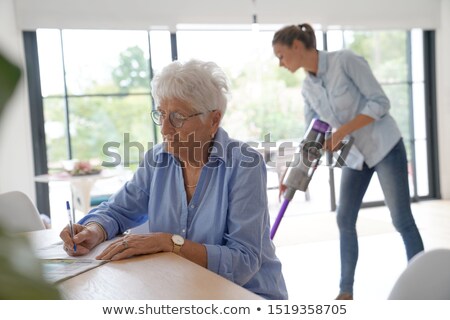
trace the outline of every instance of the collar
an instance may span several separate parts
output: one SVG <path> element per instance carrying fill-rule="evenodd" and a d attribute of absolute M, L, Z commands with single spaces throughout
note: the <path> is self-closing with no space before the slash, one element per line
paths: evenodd
<path fill-rule="evenodd" d="M 228 134 L 223 128 L 219 127 L 214 138 L 214 139 L 209 157 L 209 161 L 212 162 L 219 159 L 225 162 L 226 162 L 228 157 L 232 155 L 228 152 L 230 149 L 229 145 L 233 142 L 230 139 Z"/>
<path fill-rule="evenodd" d="M 228 134 L 223 128 L 219 127 L 214 138 L 212 145 L 211 151 L 209 157 L 209 162 L 214 162 L 218 160 L 227 161 L 228 157 L 231 157 L 231 153 L 228 151 L 231 151 L 234 143 L 237 145 L 241 145 L 236 141 L 230 139 Z M 173 159 L 178 163 L 179 160 L 170 153 L 165 150 L 164 142 L 158 145 L 158 149 L 155 150 L 158 155 L 169 157 Z"/>
<path fill-rule="evenodd" d="M 325 51 L 318 51 L 318 68 L 316 76 L 310 73 L 309 74 L 312 79 L 316 81 L 320 81 L 318 80 L 323 77 L 323 76 L 326 72 L 328 67 L 327 62 L 327 52 Z"/>

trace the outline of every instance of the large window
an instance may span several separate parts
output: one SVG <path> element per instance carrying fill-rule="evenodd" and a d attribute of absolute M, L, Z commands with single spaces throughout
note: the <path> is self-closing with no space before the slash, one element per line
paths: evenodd
<path fill-rule="evenodd" d="M 137 145 L 146 146 L 155 139 L 149 114 L 151 110 L 149 50 L 148 31 L 103 31 L 81 30 L 39 30 L 37 34 L 41 73 L 42 95 L 44 103 L 45 126 L 48 162 L 49 169 L 60 166 L 62 160 L 70 159 L 112 161 L 107 155 L 116 152 L 120 157 L 122 165 L 132 166 L 139 161 L 139 152 L 142 148 L 130 148 Z"/>
<path fill-rule="evenodd" d="M 327 34 L 330 46 L 328 50 L 338 50 L 344 48 L 350 49 L 365 57 L 390 100 L 391 104 L 390 112 L 398 124 L 404 140 L 407 152 L 410 183 L 410 192 L 412 197 L 428 195 L 427 153 L 431 151 L 427 149 L 425 127 L 424 71 L 422 30 L 404 31 L 347 31 L 337 30 Z M 376 201 L 382 201 L 384 197 L 375 173 L 364 199 L 365 202 Z M 336 180 L 339 181 L 339 173 Z"/>
<path fill-rule="evenodd" d="M 56 168 L 66 159 L 99 159 L 107 162 L 113 160 L 107 155 L 114 151 L 120 155 L 121 165 L 135 168 L 143 151 L 160 140 L 158 129 L 153 126 L 149 114 L 153 107 L 150 89 L 152 75 L 169 63 L 176 52 L 180 61 L 192 58 L 216 61 L 224 70 L 230 79 L 232 95 L 222 126 L 235 138 L 251 142 L 260 147 L 262 141 L 276 142 L 276 146 L 290 144 L 296 146 L 304 134 L 303 103 L 300 91 L 305 75 L 302 70 L 293 75 L 280 66 L 272 51 L 271 42 L 274 32 L 281 26 L 260 26 L 259 31 L 253 31 L 247 26 L 179 26 L 177 32 L 172 34 L 168 31 L 52 30 L 45 29 L 37 31 L 40 72 L 45 123 L 46 144 L 49 168 Z M 391 112 L 400 126 L 408 153 L 412 196 L 428 196 L 427 145 L 424 96 L 425 92 L 422 31 L 368 31 L 334 30 L 322 31 L 317 28 L 318 49 L 335 50 L 348 48 L 366 58 L 391 101 Z M 317 171 L 306 196 L 296 196 L 302 212 L 313 210 L 329 210 L 335 194 L 329 191 L 329 169 L 321 166 Z M 373 179 L 364 201 L 381 201 L 383 197 L 377 179 Z M 278 185 L 277 167 L 268 162 L 269 176 L 269 189 Z M 334 170 L 336 189 L 338 193 L 339 170 Z M 265 156 L 277 156 L 277 148 L 273 147 L 273 153 Z M 277 207 L 277 190 L 272 197 Z"/>
<path fill-rule="evenodd" d="M 304 130 L 304 126 L 299 115 L 299 107 L 302 103 L 299 91 L 302 76 L 291 74 L 283 68 L 279 68 L 271 48 L 271 40 L 274 32 L 268 31 L 255 32 L 250 30 L 241 30 L 218 31 L 204 30 L 183 30 L 176 32 L 177 40 L 178 56 L 180 60 L 187 60 L 193 58 L 215 61 L 222 67 L 230 78 L 232 97 L 223 121 L 223 125 L 233 137 L 237 137 L 245 141 L 262 141 L 266 135 L 270 135 L 271 141 L 300 137 Z M 205 51 L 205 44 L 209 46 Z"/>

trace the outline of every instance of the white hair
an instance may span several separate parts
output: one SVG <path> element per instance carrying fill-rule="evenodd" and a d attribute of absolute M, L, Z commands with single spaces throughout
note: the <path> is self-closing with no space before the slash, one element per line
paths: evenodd
<path fill-rule="evenodd" d="M 152 94 L 157 106 L 162 100 L 175 98 L 189 104 L 195 111 L 204 112 L 215 110 L 219 110 L 223 116 L 226 110 L 227 104 L 227 97 L 229 93 L 228 80 L 225 74 L 217 64 L 213 62 L 205 62 L 193 59 L 185 63 L 175 61 L 163 68 L 161 72 L 152 79 Z"/>

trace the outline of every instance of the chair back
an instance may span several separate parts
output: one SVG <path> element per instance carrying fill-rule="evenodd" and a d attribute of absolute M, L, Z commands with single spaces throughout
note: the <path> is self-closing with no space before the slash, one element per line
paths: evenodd
<path fill-rule="evenodd" d="M 388 298 L 390 300 L 450 300 L 450 249 L 446 248 L 441 249 L 435 249 L 428 251 L 421 252 L 411 259 L 407 267 L 396 282 Z"/>
<path fill-rule="evenodd" d="M 25 193 L 18 191 L 14 191 L 0 194 L 0 225 L 8 232 L 14 233 L 41 230 L 45 229 L 44 224 L 36 207 L 29 197 Z"/>

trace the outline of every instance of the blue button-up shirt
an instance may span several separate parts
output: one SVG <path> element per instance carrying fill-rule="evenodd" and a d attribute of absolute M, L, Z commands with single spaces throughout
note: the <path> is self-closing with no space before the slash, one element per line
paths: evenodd
<path fill-rule="evenodd" d="M 305 120 L 308 125 L 313 118 L 318 118 L 329 123 L 333 128 L 338 128 L 360 114 L 366 115 L 375 119 L 372 123 L 351 133 L 355 140 L 346 161 L 347 165 L 352 168 L 361 170 L 364 162 L 371 168 L 383 159 L 392 148 L 397 144 L 401 137 L 400 131 L 393 117 L 389 114 L 390 102 L 372 72 L 367 62 L 363 57 L 359 56 L 348 50 L 342 50 L 334 52 L 319 51 L 318 58 L 318 75 L 308 74 L 302 88 L 302 93 L 305 103 Z"/>
<path fill-rule="evenodd" d="M 205 245 L 207 252 L 208 269 L 268 299 L 287 299 L 287 292 L 281 269 L 281 264 L 275 254 L 275 248 L 269 236 L 269 216 L 266 189 L 266 169 L 261 155 L 247 145 L 229 138 L 227 133 L 220 127 L 207 163 L 202 169 L 195 192 L 189 203 L 187 201 L 180 162 L 171 154 L 166 152 L 162 144 L 157 145 L 146 153 L 144 160 L 130 181 L 109 200 L 91 211 L 80 223 L 85 224 L 90 221 L 96 221 L 102 225 L 110 238 L 140 224 L 147 222 L 151 232 L 163 232 L 181 235 L 186 238 Z"/>

